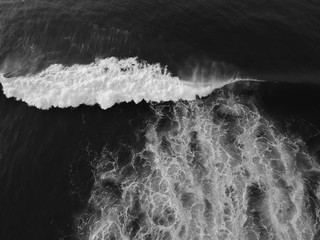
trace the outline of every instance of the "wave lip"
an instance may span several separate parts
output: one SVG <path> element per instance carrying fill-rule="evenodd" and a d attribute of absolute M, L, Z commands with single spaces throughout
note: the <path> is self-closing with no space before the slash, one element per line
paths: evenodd
<path fill-rule="evenodd" d="M 75 65 L 68 67 L 58 64 L 54 64 L 36 75 L 30 75 L 11 78 L 0 77 L 0 81 L 3 87 L 4 94 L 8 97 L 12 97 L 23 101 L 32 106 L 42 109 L 48 109 L 52 107 L 66 108 L 67 107 L 76 107 L 82 104 L 91 105 L 98 104 L 104 109 L 110 108 L 116 103 L 133 101 L 137 103 L 143 100 L 158 102 L 165 101 L 194 100 L 197 96 L 202 97 L 208 95 L 215 89 L 238 80 L 232 79 L 224 81 L 217 81 L 203 84 L 194 82 L 190 82 L 181 80 L 177 77 L 173 77 L 166 69 L 157 64 L 139 63 L 136 58 L 129 58 L 120 60 L 114 57 L 103 59 L 98 59 L 94 62 L 88 65 Z"/>

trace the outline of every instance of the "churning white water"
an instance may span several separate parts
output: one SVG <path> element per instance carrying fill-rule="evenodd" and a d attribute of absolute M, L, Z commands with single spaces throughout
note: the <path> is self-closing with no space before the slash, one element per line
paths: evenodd
<path fill-rule="evenodd" d="M 185 81 L 171 75 L 166 69 L 157 64 L 140 63 L 136 58 L 118 59 L 112 56 L 111 58 L 99 59 L 92 63 L 87 65 L 81 65 L 77 64 L 68 67 L 60 64 L 54 64 L 37 74 L 10 78 L 0 77 L 0 81 L 3 87 L 3 91 L 7 97 L 12 97 L 42 109 L 47 109 L 51 107 L 57 107 L 61 108 L 70 107 L 76 107 L 82 104 L 91 105 L 98 104 L 104 109 L 110 108 L 117 103 L 133 101 L 137 103 L 143 100 L 156 102 L 186 100 L 195 100 L 197 96 L 202 97 L 209 94 L 214 90 L 232 82 L 244 80 L 233 77 L 224 81 L 215 79 L 205 83 Z"/>
<path fill-rule="evenodd" d="M 117 153 L 105 154 L 108 150 L 107 146 L 101 155 L 96 171 L 96 178 L 89 204 L 91 208 L 90 220 L 81 224 L 86 230 L 85 236 L 91 240 L 110 239 L 162 239 L 245 240 L 271 239 L 288 240 L 312 240 L 318 228 L 319 204 L 311 208 L 308 194 L 306 188 L 308 184 L 304 178 L 310 172 L 320 172 L 320 167 L 313 158 L 305 149 L 304 143 L 299 139 L 291 139 L 278 131 L 271 122 L 263 117 L 252 103 L 244 103 L 241 99 L 223 90 L 204 100 L 189 101 L 180 101 L 171 106 L 171 118 L 164 121 L 163 106 L 155 106 L 156 120 L 149 124 L 146 136 L 147 141 L 143 151 L 137 152 L 132 148 L 132 160 L 130 164 L 119 170 L 115 164 L 111 171 L 104 166 L 117 161 L 109 157 L 118 158 Z M 314 190 L 319 202 L 320 188 Z M 106 182 L 114 188 L 105 188 Z"/>

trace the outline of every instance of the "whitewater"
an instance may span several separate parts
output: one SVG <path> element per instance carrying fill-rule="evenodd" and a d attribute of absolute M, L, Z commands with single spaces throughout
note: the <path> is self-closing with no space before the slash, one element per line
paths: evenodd
<path fill-rule="evenodd" d="M 86 211 L 77 218 L 80 239 L 99 240 L 103 239 L 164 240 L 188 240 L 192 239 L 205 240 L 263 240 L 267 239 L 288 240 L 316 240 L 319 227 L 319 205 L 320 187 L 310 188 L 310 175 L 319 173 L 320 167 L 315 157 L 309 153 L 303 140 L 298 137 L 289 137 L 279 131 L 273 123 L 260 114 L 253 101 L 247 101 L 246 97 L 235 96 L 226 87 L 204 99 L 198 99 L 192 102 L 182 101 L 168 105 L 154 105 L 155 117 L 149 120 L 145 132 L 140 128 L 136 134 L 144 134 L 146 141 L 143 149 L 127 146 L 130 153 L 129 163 L 124 166 L 120 150 L 112 150 L 107 143 L 95 160 L 95 180 Z"/>
<path fill-rule="evenodd" d="M 138 103 L 144 100 L 148 102 L 176 101 L 181 100 L 195 100 L 197 96 L 202 97 L 209 95 L 215 89 L 220 88 L 235 81 L 248 80 L 234 77 L 224 80 L 214 78 L 204 82 L 203 80 L 199 79 L 188 81 L 182 80 L 174 76 L 159 64 L 151 64 L 140 61 L 136 58 L 118 59 L 114 57 L 103 59 L 97 59 L 93 63 L 86 65 L 77 64 L 70 66 L 65 66 L 61 64 L 54 64 L 37 74 L 8 78 L 1 74 L 0 79 L 4 93 L 8 98 L 13 97 L 39 109 L 48 109 L 52 107 L 66 108 L 67 107 L 76 107 L 82 104 L 89 105 L 99 104 L 102 109 L 107 109 L 118 103 L 135 101 L 133 102 Z"/>

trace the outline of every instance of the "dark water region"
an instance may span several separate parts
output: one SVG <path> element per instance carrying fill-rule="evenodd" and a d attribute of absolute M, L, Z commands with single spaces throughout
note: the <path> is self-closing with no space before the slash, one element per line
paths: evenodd
<path fill-rule="evenodd" d="M 98 107 L 80 107 L 76 109 L 53 109 L 49 111 L 42 111 L 20 102 L 16 102 L 12 99 L 7 99 L 1 94 L 0 106 L 1 110 L 0 150 L 1 154 L 0 167 L 0 187 L 1 191 L 0 200 L 1 209 L 0 218 L 0 239 L 73 239 L 74 233 L 74 218 L 87 204 L 93 181 L 92 175 L 94 168 L 94 159 L 102 151 L 102 147 L 107 143 L 109 148 L 121 151 L 121 159 L 125 162 L 127 152 L 125 147 L 144 141 L 136 137 L 136 128 L 143 129 L 145 119 L 150 113 L 149 107 L 145 104 L 123 104 L 104 112 Z"/>
<path fill-rule="evenodd" d="M 191 1 L 149 1 L 144 0 L 132 1 L 77 0 L 59 1 L 43 1 L 33 0 L 17 1 L 13 0 L 0 2 L 0 58 L 10 76 L 19 75 L 37 71 L 53 63 L 62 63 L 67 64 L 92 62 L 97 57 L 103 58 L 111 56 L 122 57 L 138 57 L 151 63 L 160 62 L 176 75 L 180 70 L 186 74 L 191 69 L 208 61 L 212 61 L 229 64 L 254 77 L 263 79 L 292 81 L 298 75 L 297 80 L 318 82 L 320 47 L 319 49 L 320 31 L 320 4 L 317 0 L 268 1 L 264 0 L 258 2 L 253 0 L 237 1 L 205 1 L 201 0 Z"/>
<path fill-rule="evenodd" d="M 97 106 L 92 107 L 84 106 L 74 109 L 51 109 L 47 111 L 39 110 L 33 107 L 28 107 L 25 103 L 6 98 L 1 93 L 0 106 L 1 115 L 0 120 L 0 193 L 0 203 L 1 207 L 0 220 L 0 239 L 18 239 L 22 237 L 26 239 L 79 239 L 77 226 L 82 224 L 74 220 L 87 209 L 89 219 L 91 210 L 87 205 L 94 181 L 94 175 L 98 158 L 107 146 L 108 151 L 118 153 L 116 164 L 119 168 L 128 165 L 132 157 L 132 148 L 141 149 L 145 146 L 145 134 L 147 123 L 154 121 L 155 114 L 152 105 L 144 103 L 137 104 L 118 104 L 107 110 L 102 110 Z M 273 119 L 281 131 L 292 136 L 301 136 L 310 148 L 314 148 L 312 141 L 318 141 L 315 145 L 319 147 L 319 137 L 320 121 L 318 111 L 320 104 L 317 94 L 320 90 L 318 86 L 291 84 L 253 83 L 236 83 L 233 89 L 235 95 L 243 96 L 251 102 L 256 102 L 259 106 L 260 111 L 266 118 Z M 170 126 L 170 119 L 173 103 L 164 103 L 163 119 L 159 123 L 157 131 L 166 131 Z M 319 176 L 316 172 L 305 177 L 309 181 L 311 200 L 319 181 Z M 120 191 L 116 183 L 106 181 L 103 186 L 111 191 Z M 316 196 L 313 201 L 315 210 L 317 200 Z M 108 171 L 109 165 L 104 165 L 104 171 Z M 207 98 L 209 99 L 220 91 L 220 89 Z M 225 121 L 229 121 L 228 116 L 224 115 Z M 320 157 L 317 148 L 314 152 Z"/>

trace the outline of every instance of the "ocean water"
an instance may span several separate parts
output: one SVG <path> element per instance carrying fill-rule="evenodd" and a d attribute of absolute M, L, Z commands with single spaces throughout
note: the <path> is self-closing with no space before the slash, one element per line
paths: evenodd
<path fill-rule="evenodd" d="M 109 240 L 113 239 L 154 240 L 202 239 L 207 240 L 315 240 L 320 239 L 320 100 L 318 96 L 320 92 L 320 3 L 314 0 L 266 1 L 196 0 L 192 1 L 148 0 L 77 0 L 54 1 L 42 0 L 1 0 L 0 5 L 0 81 L 2 90 L 0 96 L 0 239 L 52 239 Z"/>

